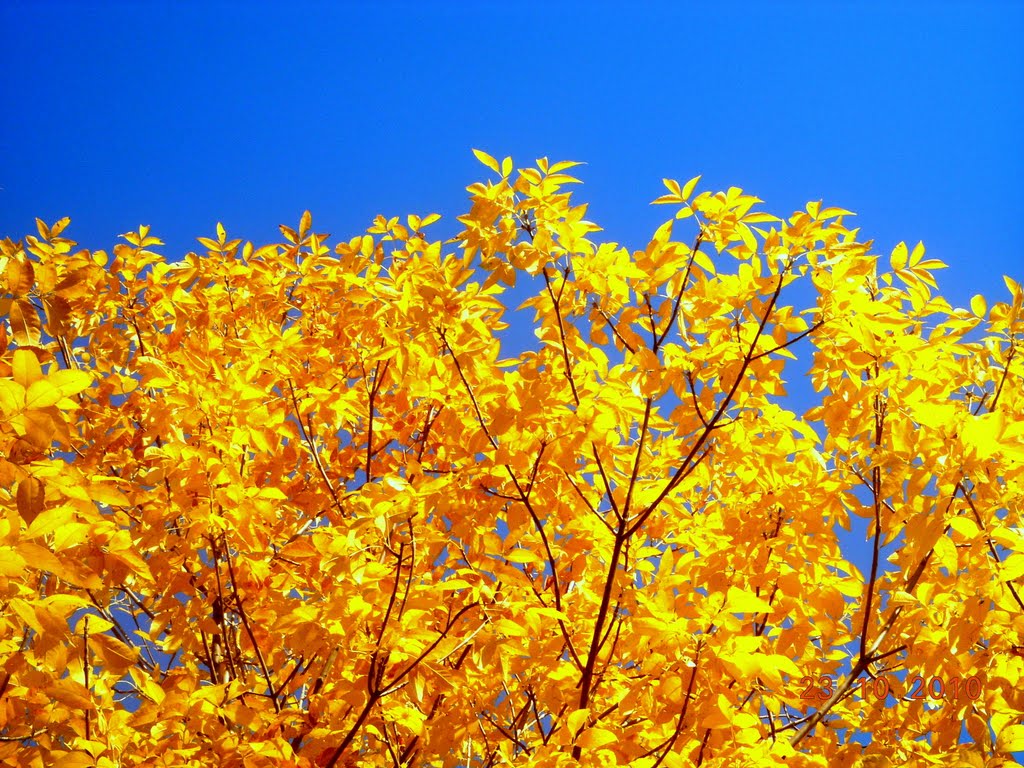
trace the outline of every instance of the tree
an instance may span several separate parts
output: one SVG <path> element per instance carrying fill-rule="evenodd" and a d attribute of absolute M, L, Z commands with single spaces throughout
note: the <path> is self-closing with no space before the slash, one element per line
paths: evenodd
<path fill-rule="evenodd" d="M 675 216 L 639 251 L 588 239 L 599 230 L 569 198 L 568 161 L 522 169 L 476 154 L 499 179 L 470 186 L 472 205 L 455 240 L 430 242 L 423 231 L 441 217 L 378 218 L 366 234 L 329 248 L 306 212 L 282 243 L 257 248 L 225 234 L 198 239 L 207 252 L 169 265 L 146 226 L 107 253 L 78 250 L 63 234 L 68 218 L 2 248 L 0 531 L 2 757 L 18 765 L 628 765 L 641 766 L 1001 765 L 1022 746 L 1024 392 L 1022 289 L 1008 277 L 1009 302 L 955 309 L 933 292 L 938 262 L 900 244 L 885 266 L 844 222 L 849 212 L 812 203 L 786 220 L 753 209 L 760 201 L 738 189 L 694 194 L 697 182 L 664 181 Z M 535 313 L 537 349 L 501 359 L 502 293 L 519 279 L 537 289 L 524 305 Z M 784 365 L 798 353 L 814 355 L 810 375 L 820 400 L 803 417 L 784 407 Z M 866 520 L 872 564 L 864 574 L 840 551 L 838 530 Z"/>

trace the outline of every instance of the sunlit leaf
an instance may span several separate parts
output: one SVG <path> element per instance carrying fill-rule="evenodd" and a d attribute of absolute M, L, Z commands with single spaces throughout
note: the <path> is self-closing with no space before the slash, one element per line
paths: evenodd
<path fill-rule="evenodd" d="M 500 169 L 497 160 L 481 150 L 473 149 L 473 153 L 480 162 L 492 170 L 496 173 L 500 173 Z"/>
<path fill-rule="evenodd" d="M 491 180 L 468 183 L 470 199 L 449 240 L 431 240 L 424 229 L 440 217 L 389 211 L 333 244 L 304 210 L 273 244 L 228 239 L 223 224 L 174 264 L 148 249 L 162 243 L 143 224 L 108 253 L 84 251 L 39 220 L 36 235 L 0 241 L 0 481 L 0 636 L 6 644 L 0 683 L 9 710 L 1 750 L 10 764 L 351 765 L 690 765 L 859 764 L 861 742 L 892 764 L 963 762 L 962 727 L 973 743 L 1017 747 L 1023 548 L 1018 499 L 1024 471 L 1024 406 L 1020 370 L 1024 295 L 1009 276 L 1010 300 L 972 299 L 969 313 L 946 302 L 923 246 L 897 246 L 888 260 L 840 220 L 851 212 L 815 201 L 783 221 L 740 188 L 695 191 L 700 179 L 663 181 L 676 215 L 634 246 L 599 241 L 564 160 L 521 170 L 476 149 Z M 892 707 L 865 701 L 886 682 L 896 691 L 905 680 L 941 681 L 947 701 Z M 784 393 L 809 378 L 799 406 Z"/>

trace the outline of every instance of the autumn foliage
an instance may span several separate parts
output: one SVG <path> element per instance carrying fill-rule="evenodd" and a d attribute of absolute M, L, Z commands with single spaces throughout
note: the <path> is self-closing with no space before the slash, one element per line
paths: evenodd
<path fill-rule="evenodd" d="M 640 251 L 597 241 L 583 205 L 571 204 L 567 161 L 517 170 L 478 151 L 493 180 L 469 186 L 471 205 L 454 240 L 430 240 L 436 216 L 377 219 L 367 233 L 331 246 L 306 213 L 281 243 L 258 247 L 218 231 L 183 259 L 169 263 L 146 226 L 107 252 L 79 250 L 64 235 L 68 218 L 2 246 L 0 323 L 0 759 L 4 765 L 487 766 L 684 766 L 1003 765 L 1024 745 L 1023 696 L 1024 291 L 1009 277 L 1006 301 L 955 309 L 939 296 L 932 273 L 945 265 L 903 245 L 881 260 L 847 223 L 849 212 L 813 203 L 784 220 L 755 209 L 760 201 L 735 188 L 714 194 L 666 179 L 669 219 Z M 500 297 L 519 281 L 535 323 L 532 350 L 504 358 L 499 342 L 509 317 Z M 838 542 L 855 517 L 867 526 L 870 569 L 857 569 Z M 818 399 L 803 416 L 787 407 L 785 382 L 809 374 Z M 915 677 L 943 694 L 914 697 Z"/>

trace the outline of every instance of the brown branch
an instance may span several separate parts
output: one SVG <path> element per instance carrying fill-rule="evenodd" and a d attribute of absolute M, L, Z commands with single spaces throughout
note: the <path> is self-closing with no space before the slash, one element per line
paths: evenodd
<path fill-rule="evenodd" d="M 404 611 L 408 603 L 408 599 L 411 588 L 415 566 L 416 552 L 416 542 L 414 530 L 412 524 L 412 517 L 410 516 L 406 522 L 409 530 L 410 542 L 410 560 L 408 576 L 406 582 L 399 614 L 400 619 L 404 615 Z"/>
<path fill-rule="evenodd" d="M 560 296 L 556 299 L 552 290 L 550 279 L 545 269 L 544 274 L 545 286 L 552 303 L 555 316 L 560 337 L 560 345 L 566 372 L 566 377 L 569 383 L 573 398 L 577 406 L 580 404 L 580 400 L 574 377 L 572 373 L 572 367 L 570 362 L 564 325 L 562 319 L 559 302 Z"/>
<path fill-rule="evenodd" d="M 478 601 L 474 601 L 460 608 L 449 620 L 444 630 L 440 632 L 438 638 L 433 642 L 418 656 L 414 659 L 388 683 L 382 686 L 381 691 L 383 696 L 391 690 L 414 669 L 445 639 L 457 620 L 470 610 L 478 606 Z"/>
<path fill-rule="evenodd" d="M 698 252 L 703 241 L 704 231 L 702 226 L 694 243 L 684 276 L 674 302 L 673 309 L 669 322 L 666 326 L 660 337 L 656 340 L 655 351 L 663 343 L 669 331 L 675 323 L 681 303 L 681 300 L 690 276 L 695 260 L 695 255 Z"/>
<path fill-rule="evenodd" d="M 35 740 L 36 737 L 48 730 L 44 728 L 42 729 L 34 730 L 30 733 L 22 736 L 12 736 L 0 735 L 0 743 L 23 742 L 29 740 Z"/>
<path fill-rule="evenodd" d="M 525 506 L 541 538 L 552 574 L 552 580 L 556 609 L 561 611 L 561 591 L 557 566 L 546 531 L 527 493 L 520 483 L 510 465 L 504 464 L 504 468 L 519 495 L 519 499 Z M 489 431 L 472 387 L 465 375 L 457 356 L 447 341 L 444 330 L 439 330 L 444 348 L 451 353 L 457 373 L 469 396 L 482 430 L 493 448 L 498 449 L 498 444 Z M 579 662 L 570 634 L 561 618 L 558 622 L 565 640 L 573 657 Z"/>
<path fill-rule="evenodd" d="M 89 632 L 88 628 L 89 620 L 89 615 L 85 614 L 83 624 L 83 645 L 82 654 L 84 678 L 84 687 L 88 693 L 90 690 L 90 673 L 89 650 Z M 91 709 L 86 709 L 85 713 L 85 738 L 87 741 L 91 740 Z"/>
<path fill-rule="evenodd" d="M 990 413 L 993 412 L 998 401 L 1008 376 L 1012 362 L 1016 353 L 1016 348 L 1012 339 L 1006 363 L 1004 367 L 1002 376 L 994 394 L 992 402 L 988 409 Z M 979 411 L 983 401 L 979 401 L 978 407 Z"/>
<path fill-rule="evenodd" d="M 372 450 L 373 438 L 374 416 L 374 402 L 382 383 L 382 378 L 386 373 L 390 365 L 390 360 L 384 362 L 384 367 L 382 372 L 381 367 L 381 361 L 378 360 L 374 372 L 373 384 L 369 392 L 368 423 L 368 430 L 366 454 L 366 465 L 365 469 L 367 482 L 372 482 L 371 465 L 373 454 Z"/>
<path fill-rule="evenodd" d="M 268 668 L 258 642 L 251 627 L 241 598 L 237 590 L 237 582 L 233 568 L 233 564 L 229 547 L 224 537 L 222 536 L 226 561 L 228 566 L 233 598 L 244 627 L 252 645 L 271 699 L 276 712 L 280 712 L 281 708 L 275 692 L 275 688 Z"/>
<path fill-rule="evenodd" d="M 410 763 L 415 752 L 420 737 L 417 733 L 410 741 L 404 750 L 400 758 L 402 763 Z M 435 717 L 445 699 L 445 694 L 439 693 L 435 698 L 426 717 L 426 723 Z M 460 669 L 472 647 L 472 644 L 467 644 L 458 658 L 450 667 L 455 670 Z"/>
<path fill-rule="evenodd" d="M 675 486 L 683 480 L 698 466 L 699 462 L 691 463 L 694 457 L 709 437 L 714 427 L 724 414 L 745 376 L 752 359 L 754 351 L 777 301 L 783 286 L 784 274 L 780 274 L 778 283 L 768 303 L 765 313 L 761 318 L 757 332 L 751 341 L 748 351 L 743 360 L 740 370 L 728 392 L 706 428 L 685 457 L 665 487 L 638 517 L 627 533 L 631 535 L 636 532 Z"/>
<path fill-rule="evenodd" d="M 794 344 L 814 332 L 824 324 L 825 320 L 820 320 L 805 331 L 799 334 L 793 338 L 768 350 L 762 352 L 754 356 L 751 360 L 756 360 L 790 346 Z"/>
<path fill-rule="evenodd" d="M 345 517 L 345 511 L 323 464 L 311 435 L 307 432 L 303 424 L 293 384 L 289 377 L 287 381 L 300 431 L 317 468 L 327 488 L 336 508 L 341 515 Z"/>
<path fill-rule="evenodd" d="M 542 458 L 548 444 L 546 441 L 542 440 L 540 444 L 540 448 L 534 461 L 529 481 L 525 492 L 527 497 L 531 494 L 539 469 Z"/>
<path fill-rule="evenodd" d="M 390 619 L 396 600 L 401 573 L 402 564 L 404 553 L 405 542 L 400 542 L 399 550 L 396 555 L 397 565 L 394 582 L 391 590 L 387 607 L 377 635 L 376 643 L 376 647 L 379 652 L 383 637 Z"/>
<path fill-rule="evenodd" d="M 614 529 L 612 526 L 589 501 L 585 496 L 573 478 L 563 469 L 563 473 L 577 494 L 584 503 L 590 512 L 606 527 L 608 531 L 614 534 Z"/>
<path fill-rule="evenodd" d="M 620 556 L 627 537 L 626 524 L 624 518 L 619 524 L 615 537 L 607 575 L 597 616 L 592 634 L 590 647 L 582 674 L 580 685 L 581 689 L 578 709 L 586 709 L 589 705 L 595 668 L 600 648 L 603 631 L 609 608 Z M 580 760 L 582 752 L 580 745 L 573 745 L 572 755 L 575 760 Z"/>
<path fill-rule="evenodd" d="M 638 476 L 646 438 L 648 434 L 648 428 L 653 402 L 653 398 L 649 395 L 646 399 L 643 421 L 638 438 L 638 444 L 631 474 L 624 501 L 622 514 L 623 518 L 628 518 L 632 496 Z"/>
<path fill-rule="evenodd" d="M 431 430 L 435 421 L 442 411 L 444 406 L 443 405 L 438 408 L 436 412 L 433 412 L 433 406 L 428 407 L 423 430 L 421 431 L 420 444 L 417 454 L 417 462 L 422 462 L 423 456 Z"/>
<path fill-rule="evenodd" d="M 89 597 L 90 601 L 102 617 L 112 624 L 110 630 L 115 634 L 116 638 L 129 647 L 136 647 L 134 642 L 125 630 L 105 606 L 100 603 L 91 590 L 85 589 L 86 593 Z M 140 656 L 136 661 L 145 669 L 150 672 L 155 668 L 148 660 Z"/>
<path fill-rule="evenodd" d="M 317 695 L 322 689 L 325 683 L 327 673 L 332 669 L 338 654 L 341 650 L 341 646 L 337 645 L 331 651 L 325 660 L 310 692 L 309 696 Z"/>
<path fill-rule="evenodd" d="M 964 497 L 971 509 L 977 524 L 981 530 L 985 531 L 985 525 L 978 511 L 962 481 L 958 481 L 957 488 L 963 493 Z M 1012 580 L 1007 580 L 1003 582 L 1007 587 L 1020 608 L 1024 613 L 1024 603 L 1015 588 Z M 997 564 L 1001 564 L 1001 560 L 991 538 L 986 538 L 986 543 L 992 557 Z"/>
<path fill-rule="evenodd" d="M 236 670 L 233 657 L 233 650 L 228 642 L 227 621 L 224 596 L 219 566 L 220 554 L 216 541 L 211 537 L 209 541 L 214 560 L 217 591 L 217 597 L 213 606 L 214 618 L 219 628 L 219 635 L 214 637 L 213 641 L 215 645 L 219 640 L 223 647 L 224 654 L 231 677 L 236 680 L 240 677 L 239 670 Z"/>
<path fill-rule="evenodd" d="M 688 370 L 685 374 L 688 383 L 695 412 L 696 413 L 701 424 L 706 429 L 710 428 L 699 404 L 696 393 L 696 387 L 693 372 Z"/>
<path fill-rule="evenodd" d="M 207 639 L 206 632 L 200 628 L 200 637 L 203 647 L 207 665 L 210 672 L 211 682 L 215 685 L 219 683 L 219 673 L 214 661 L 213 655 L 210 644 Z"/>
<path fill-rule="evenodd" d="M 457 372 L 461 381 L 466 389 L 472 404 L 479 424 L 489 442 L 494 449 L 498 449 L 498 443 L 491 434 L 471 386 L 466 378 L 461 365 L 455 352 L 447 340 L 445 329 L 440 329 L 439 332 L 443 347 L 451 354 Z"/>
<path fill-rule="evenodd" d="M 465 613 L 478 605 L 475 601 L 460 609 L 448 622 L 447 626 L 439 633 L 439 637 L 414 659 L 389 682 L 383 685 L 384 665 L 377 666 L 375 653 L 367 676 L 368 692 L 367 700 L 355 722 L 346 734 L 338 748 L 334 751 L 324 768 L 333 768 L 355 738 L 362 725 L 378 701 L 385 696 L 414 669 L 445 639 L 457 620 Z"/>
<path fill-rule="evenodd" d="M 624 339 L 613 322 L 611 317 L 602 309 L 595 302 L 594 307 L 602 317 L 610 328 L 615 336 L 630 353 L 635 353 L 635 348 Z"/>
<path fill-rule="evenodd" d="M 662 750 L 652 768 L 658 768 L 671 751 L 682 732 L 689 703 L 693 697 L 693 689 L 698 668 L 702 647 L 700 642 L 698 641 L 695 659 L 686 693 L 673 733 L 666 741 L 644 754 L 643 757 L 647 757 L 660 750 Z"/>
<path fill-rule="evenodd" d="M 872 561 L 864 608 L 864 616 L 860 639 L 860 657 L 865 657 L 868 645 L 868 628 L 872 613 L 874 591 L 877 581 L 881 542 L 882 525 L 881 518 L 882 497 L 881 484 L 881 468 L 876 464 L 872 469 L 872 491 L 875 532 L 872 550 Z M 881 448 L 883 441 L 885 415 L 886 409 L 880 395 L 874 397 L 874 410 L 875 430 L 873 448 Z M 876 379 L 880 371 L 876 361 L 874 367 Z"/>
<path fill-rule="evenodd" d="M 555 314 L 560 337 L 560 344 L 565 370 L 565 375 L 570 385 L 574 401 L 577 407 L 581 404 L 569 356 L 566 333 L 560 310 L 560 296 L 556 299 L 551 288 L 550 279 L 545 271 L 544 276 L 546 289 L 552 301 L 553 310 Z M 621 517 L 615 501 L 611 486 L 595 443 L 591 441 L 592 454 L 604 481 L 611 508 L 617 517 Z"/>
<path fill-rule="evenodd" d="M 304 656 L 300 655 L 293 669 L 281 684 L 272 692 L 275 699 L 283 696 L 283 692 L 300 671 L 302 670 L 304 662 Z M 311 661 L 317 657 L 315 653 L 311 660 Z M 306 665 L 307 670 L 309 665 Z"/>

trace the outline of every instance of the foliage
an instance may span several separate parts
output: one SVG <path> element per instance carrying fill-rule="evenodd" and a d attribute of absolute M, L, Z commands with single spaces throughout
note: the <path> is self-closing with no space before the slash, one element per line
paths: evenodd
<path fill-rule="evenodd" d="M 1022 745 L 1024 428 L 1023 291 L 1007 277 L 1010 301 L 956 310 L 935 293 L 938 262 L 900 244 L 885 268 L 839 209 L 813 203 L 784 221 L 754 208 L 760 201 L 736 188 L 712 194 L 668 180 L 661 203 L 677 211 L 641 251 L 590 240 L 597 228 L 569 198 L 569 162 L 520 169 L 477 152 L 498 179 L 469 186 L 472 205 L 455 240 L 431 242 L 423 231 L 441 217 L 378 218 L 368 232 L 330 249 L 306 212 L 281 244 L 256 247 L 224 233 L 199 240 L 207 253 L 168 264 L 146 226 L 107 253 L 78 250 L 63 234 L 68 218 L 1 249 L 0 436 L 1 758 L 9 765 L 603 765 L 666 766 L 999 765 Z M 526 282 L 539 344 L 514 359 L 501 359 L 502 292 Z M 785 408 L 784 365 L 799 352 L 814 353 L 810 375 L 820 399 L 803 417 Z M 843 556 L 838 533 L 859 516 L 867 527 L 872 561 L 865 575 Z M 916 676 L 943 681 L 945 699 L 914 698 L 908 689 Z M 874 676 L 894 691 L 884 702 L 863 694 Z"/>

